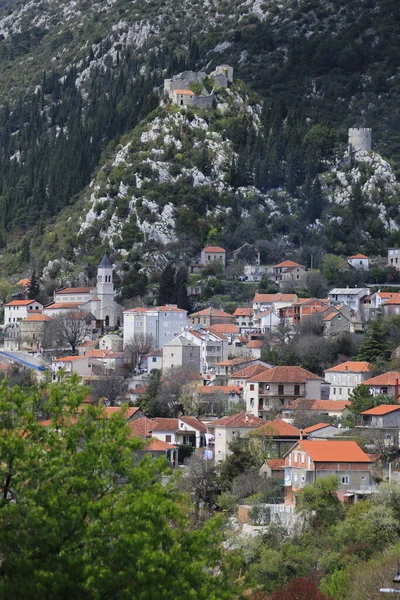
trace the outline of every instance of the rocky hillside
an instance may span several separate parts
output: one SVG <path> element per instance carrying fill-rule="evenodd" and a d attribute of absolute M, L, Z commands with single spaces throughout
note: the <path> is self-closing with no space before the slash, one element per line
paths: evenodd
<path fill-rule="evenodd" d="M 204 242 L 216 242 L 232 249 L 246 240 L 258 242 L 267 261 L 285 254 L 301 255 L 303 261 L 324 252 L 384 252 L 387 244 L 399 243 L 396 176 L 400 55 L 396 49 L 400 26 L 400 12 L 395 0 L 382 0 L 378 6 L 368 0 L 295 0 L 175 2 L 111 0 L 65 2 L 58 0 L 28 2 L 4 2 L 0 4 L 0 234 L 3 270 L 17 274 L 35 265 L 40 271 L 62 255 L 66 271 L 85 268 L 88 273 L 104 248 L 112 252 L 127 274 L 164 263 L 166 254 L 177 261 L 195 256 Z M 164 102 L 160 95 L 163 79 L 185 69 L 211 68 L 225 61 L 234 67 L 236 81 L 233 89 L 219 93 L 216 111 L 180 110 Z M 336 166 L 344 156 L 348 126 L 372 126 L 375 154 L 357 157 L 356 164 Z"/>

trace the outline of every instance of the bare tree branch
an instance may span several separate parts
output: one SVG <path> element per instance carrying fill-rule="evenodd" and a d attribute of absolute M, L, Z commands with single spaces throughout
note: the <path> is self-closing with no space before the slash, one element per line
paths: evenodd
<path fill-rule="evenodd" d="M 125 363 L 128 367 L 130 371 L 134 371 L 136 369 L 141 369 L 145 356 L 155 348 L 155 343 L 153 335 L 140 333 L 135 335 L 129 339 L 124 349 Z"/>

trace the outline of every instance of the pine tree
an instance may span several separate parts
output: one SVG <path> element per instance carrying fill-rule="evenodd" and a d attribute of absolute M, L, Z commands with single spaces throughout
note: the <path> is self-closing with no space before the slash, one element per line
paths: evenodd
<path fill-rule="evenodd" d="M 181 309 L 186 310 L 190 312 L 191 308 L 190 303 L 187 292 L 187 285 L 188 283 L 187 272 L 185 268 L 181 268 L 177 273 L 175 285 L 176 293 L 176 301 L 177 307 Z"/>
<path fill-rule="evenodd" d="M 177 294 L 175 284 L 175 270 L 172 264 L 170 262 L 162 272 L 157 300 L 158 305 L 162 305 L 171 304 L 175 303 L 176 296 Z"/>
<path fill-rule="evenodd" d="M 34 270 L 30 279 L 30 283 L 27 291 L 28 297 L 28 299 L 37 299 L 38 296 L 40 291 L 39 281 L 36 275 L 36 271 Z"/>

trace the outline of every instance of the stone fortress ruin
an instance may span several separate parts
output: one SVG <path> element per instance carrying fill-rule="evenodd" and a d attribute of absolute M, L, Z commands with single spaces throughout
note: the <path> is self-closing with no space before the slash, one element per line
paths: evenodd
<path fill-rule="evenodd" d="M 348 131 L 348 150 L 349 156 L 354 156 L 354 154 L 361 151 L 370 152 L 372 148 L 372 130 L 369 128 L 350 128 Z"/>
<path fill-rule="evenodd" d="M 179 106 L 187 106 L 200 108 L 204 109 L 213 108 L 215 97 L 214 89 L 217 87 L 228 88 L 233 81 L 233 67 L 226 65 L 219 65 L 209 74 L 202 71 L 197 72 L 191 71 L 186 71 L 176 75 L 171 79 L 164 80 L 164 91 L 169 97 L 173 103 Z M 212 91 L 208 92 L 204 85 L 206 79 L 210 80 L 213 87 Z M 201 88 L 201 93 L 195 93 L 190 87 Z"/>

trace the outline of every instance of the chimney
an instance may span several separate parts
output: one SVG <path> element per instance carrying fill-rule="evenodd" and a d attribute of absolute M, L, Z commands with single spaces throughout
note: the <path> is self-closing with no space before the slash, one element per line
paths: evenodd
<path fill-rule="evenodd" d="M 303 440 L 303 429 L 300 429 L 300 440 Z"/>
<path fill-rule="evenodd" d="M 245 416 L 245 421 L 248 422 L 249 421 L 249 417 L 247 413 Z"/>

